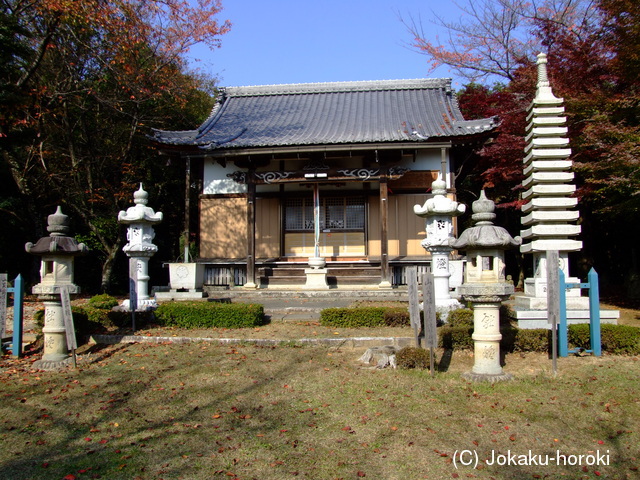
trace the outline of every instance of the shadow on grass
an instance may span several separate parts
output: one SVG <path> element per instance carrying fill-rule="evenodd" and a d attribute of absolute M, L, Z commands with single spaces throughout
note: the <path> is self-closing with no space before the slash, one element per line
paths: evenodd
<path fill-rule="evenodd" d="M 445 349 L 440 360 L 438 361 L 437 366 L 437 370 L 435 371 L 442 372 L 447 372 L 450 366 L 453 354 L 453 349 Z"/>

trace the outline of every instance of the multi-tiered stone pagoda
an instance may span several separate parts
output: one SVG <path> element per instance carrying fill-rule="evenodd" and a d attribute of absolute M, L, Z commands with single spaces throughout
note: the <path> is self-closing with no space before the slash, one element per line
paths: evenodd
<path fill-rule="evenodd" d="M 519 297 L 518 306 L 535 309 L 546 309 L 546 280 L 547 276 L 546 251 L 559 250 L 561 268 L 569 279 L 568 252 L 577 251 L 582 248 L 582 242 L 574 238 L 581 232 L 580 226 L 575 224 L 579 217 L 577 208 L 578 199 L 572 196 L 576 188 L 573 184 L 574 175 L 571 171 L 572 163 L 564 111 L 563 99 L 554 96 L 547 75 L 547 62 L 546 55 L 541 53 L 538 57 L 538 79 L 536 95 L 529 109 L 524 165 L 525 191 L 522 197 L 528 202 L 522 206 L 523 217 L 521 221 L 524 229 L 520 232 L 524 242 L 520 248 L 521 252 L 533 254 L 535 272 L 534 277 L 525 280 L 525 296 Z M 580 298 L 580 290 L 575 290 L 569 295 Z M 588 305 L 575 305 L 575 308 L 582 308 Z M 577 278 L 569 281 L 578 282 Z"/>
<path fill-rule="evenodd" d="M 546 251 L 558 251 L 560 267 L 565 275 L 567 283 L 579 283 L 579 279 L 570 277 L 568 254 L 582 249 L 582 242 L 576 239 L 582 228 L 576 224 L 579 218 L 578 199 L 573 195 L 576 190 L 572 167 L 563 98 L 554 97 L 547 74 L 547 55 L 540 53 L 537 60 L 538 78 L 536 95 L 529 108 L 524 162 L 525 186 L 524 199 L 521 236 L 523 240 L 520 251 L 526 254 L 532 254 L 534 262 L 534 276 L 526 279 L 524 295 L 517 295 L 515 304 L 518 323 L 521 328 L 543 328 L 547 326 L 546 312 L 547 308 L 547 272 Z M 588 321 L 588 297 L 582 297 L 579 287 L 567 291 L 567 317 L 571 324 Z M 602 322 L 615 321 L 618 311 L 601 311 Z"/>

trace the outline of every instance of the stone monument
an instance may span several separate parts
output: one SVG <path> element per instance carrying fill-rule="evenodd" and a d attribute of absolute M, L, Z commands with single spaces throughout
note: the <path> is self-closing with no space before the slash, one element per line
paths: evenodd
<path fill-rule="evenodd" d="M 500 361 L 500 311 L 501 303 L 514 293 L 514 284 L 505 280 L 504 250 L 518 246 L 522 241 L 520 237 L 512 238 L 505 229 L 493 224 L 495 204 L 482 191 L 480 197 L 472 205 L 474 226 L 463 231 L 458 240 L 453 243 L 454 248 L 466 251 L 467 259 L 464 281 L 458 290 L 463 300 L 472 303 L 474 315 L 474 326 L 472 338 L 474 343 L 474 365 L 471 372 L 465 373 L 465 377 L 475 381 L 497 381 L 510 379 L 512 375 L 504 373 Z"/>
<path fill-rule="evenodd" d="M 529 108 L 523 173 L 525 177 L 523 199 L 527 201 L 522 207 L 523 217 L 521 218 L 523 243 L 519 250 L 524 254 L 533 254 L 534 277 L 525 279 L 524 294 L 516 296 L 515 305 L 519 328 L 546 328 L 547 291 L 547 272 L 546 251 L 559 251 L 559 266 L 565 275 L 567 283 L 579 283 L 580 279 L 570 276 L 568 253 L 582 250 L 582 242 L 574 238 L 581 233 L 581 227 L 575 224 L 579 218 L 578 199 L 572 196 L 577 188 L 572 184 L 574 176 L 567 132 L 564 101 L 553 94 L 547 74 L 547 55 L 540 53 L 537 60 L 538 74 L 536 95 Z M 567 306 L 570 323 L 588 319 L 588 297 L 582 297 L 579 287 L 567 291 Z M 602 311 L 603 321 L 615 320 L 620 313 L 613 311 Z"/>
<path fill-rule="evenodd" d="M 122 249 L 130 259 L 130 278 L 135 278 L 135 288 L 137 300 L 137 310 L 146 310 L 157 306 L 155 300 L 150 298 L 148 292 L 148 283 L 150 278 L 148 274 L 148 261 L 157 251 L 157 246 L 152 243 L 155 236 L 153 225 L 162 221 L 164 215 L 160 212 L 156 212 L 151 208 L 147 206 L 148 200 L 148 194 L 140 183 L 140 188 L 134 194 L 134 207 L 129 207 L 126 211 L 120 211 L 118 215 L 118 222 L 128 225 L 127 232 L 128 243 Z M 132 310 L 128 300 L 121 305 L 128 310 Z"/>
<path fill-rule="evenodd" d="M 570 196 L 577 190 L 573 182 L 571 150 L 568 146 L 566 119 L 564 112 L 563 99 L 554 96 L 547 77 L 547 60 L 545 54 L 538 54 L 538 79 L 536 95 L 529 109 L 524 165 L 525 180 L 523 184 L 527 189 L 523 194 L 523 199 L 527 201 L 522 208 L 523 216 L 521 220 L 524 229 L 520 232 L 524 242 L 520 248 L 520 252 L 533 254 L 535 277 L 525 279 L 525 295 L 518 297 L 517 306 L 535 309 L 546 309 L 546 280 L 547 276 L 546 251 L 553 250 L 559 251 L 561 267 L 567 278 L 567 283 L 578 283 L 578 279 L 569 276 L 568 252 L 581 250 L 583 242 L 573 239 L 581 232 L 581 226 L 572 224 L 580 218 L 577 209 L 578 199 Z M 578 289 L 574 289 L 566 295 L 571 308 L 588 308 Z"/>
<path fill-rule="evenodd" d="M 70 236 L 69 217 L 63 213 L 58 205 L 56 212 L 48 217 L 48 223 L 47 230 L 51 235 L 39 239 L 35 245 L 29 242 L 24 246 L 27 252 L 41 257 L 40 282 L 32 288 L 32 292 L 42 300 L 45 306 L 44 325 L 43 329 L 44 339 L 44 351 L 42 359 L 34 363 L 34 367 L 46 370 L 54 369 L 66 366 L 71 360 L 68 350 L 61 298 L 61 289 L 66 288 L 70 295 L 80 293 L 80 288 L 74 283 L 74 257 L 86 253 L 89 249 L 83 244 L 78 242 Z"/>
<path fill-rule="evenodd" d="M 451 275 L 449 263 L 450 254 L 453 249 L 452 244 L 455 240 L 453 233 L 453 218 L 463 214 L 466 209 L 465 205 L 452 200 L 446 196 L 446 183 L 439 172 L 437 179 L 432 182 L 432 192 L 434 196 L 426 200 L 423 206 L 415 205 L 414 210 L 415 214 L 426 219 L 426 238 L 420 243 L 431 255 L 431 262 L 434 279 L 435 305 L 443 320 L 448 316 L 450 310 L 462 307 L 457 299 L 452 298 L 450 292 L 450 279 Z"/>

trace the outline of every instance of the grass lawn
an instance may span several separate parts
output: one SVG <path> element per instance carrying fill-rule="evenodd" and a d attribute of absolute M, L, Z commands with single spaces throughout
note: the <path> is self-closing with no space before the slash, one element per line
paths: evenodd
<path fill-rule="evenodd" d="M 0 477 L 8 479 L 286 479 L 290 478 L 333 479 L 514 478 L 639 478 L 640 461 L 640 367 L 638 357 L 570 357 L 559 360 L 559 375 L 554 377 L 546 354 L 507 355 L 505 371 L 514 374 L 516 380 L 493 385 L 468 383 L 459 375 L 472 367 L 471 352 L 456 352 L 433 378 L 428 371 L 372 369 L 357 362 L 363 350 L 288 346 L 264 347 L 242 344 L 234 346 L 194 343 L 190 344 L 135 344 L 92 347 L 78 368 L 54 372 L 32 371 L 30 357 L 16 361 L 6 358 L 0 362 L 1 395 L 0 408 Z M 549 455 L 548 465 L 490 465 L 493 456 L 512 454 L 512 463 L 528 461 L 529 450 L 539 464 Z M 587 465 L 595 461 L 599 451 L 602 465 Z M 477 461 L 477 468 L 460 464 Z"/>

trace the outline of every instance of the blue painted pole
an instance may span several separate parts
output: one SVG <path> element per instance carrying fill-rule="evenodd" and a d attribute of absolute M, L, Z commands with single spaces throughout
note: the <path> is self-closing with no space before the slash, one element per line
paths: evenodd
<path fill-rule="evenodd" d="M 599 295 L 599 281 L 597 273 L 592 267 L 588 274 L 589 292 L 590 327 L 590 342 L 593 356 L 601 356 L 601 326 Z"/>
<path fill-rule="evenodd" d="M 566 284 L 565 275 L 562 269 L 558 269 L 559 273 L 559 297 L 560 309 L 558 333 L 558 353 L 560 357 L 567 357 L 568 355 L 567 309 L 566 294 Z"/>
<path fill-rule="evenodd" d="M 12 356 L 18 358 L 22 353 L 23 331 L 23 304 L 24 288 L 22 275 L 18 274 L 19 275 L 15 278 L 13 291 L 14 295 L 14 315 L 13 328 L 12 351 Z"/>

